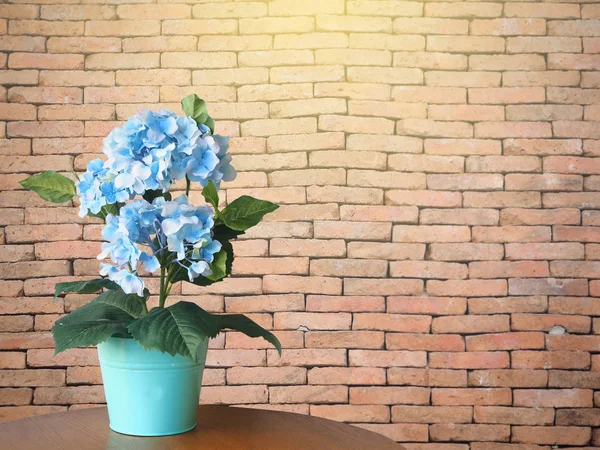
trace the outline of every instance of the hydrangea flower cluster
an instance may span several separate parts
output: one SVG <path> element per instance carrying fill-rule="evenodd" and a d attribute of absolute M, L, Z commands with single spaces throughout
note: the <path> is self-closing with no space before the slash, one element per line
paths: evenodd
<path fill-rule="evenodd" d="M 102 243 L 102 251 L 98 258 L 102 260 L 108 257 L 115 264 L 101 263 L 101 274 L 118 283 L 125 293 L 143 296 L 144 284 L 138 273 L 141 266 L 148 272 L 155 272 L 160 266 L 159 257 L 163 263 L 175 263 L 187 270 L 189 280 L 192 281 L 199 276 L 207 276 L 212 274 L 209 264 L 213 262 L 215 254 L 221 250 L 221 243 L 213 239 L 212 230 L 214 223 L 214 212 L 207 206 L 195 207 L 189 204 L 187 196 L 183 195 L 172 201 L 165 201 L 163 197 L 158 197 L 151 203 L 143 199 L 134 200 L 121 208 L 119 216 L 109 214 L 101 236 L 108 242 Z M 138 245 L 146 245 L 151 250 L 151 254 L 141 251 Z"/>
<path fill-rule="evenodd" d="M 104 241 L 99 259 L 110 258 L 113 264 L 101 263 L 101 273 L 117 283 L 126 293 L 143 295 L 144 283 L 138 272 L 142 266 L 148 272 L 154 272 L 164 265 L 177 264 L 186 269 L 190 282 L 198 277 L 212 275 L 210 265 L 221 248 L 221 243 L 213 239 L 214 213 L 209 206 L 195 207 L 189 204 L 187 196 L 183 195 L 171 202 L 157 196 L 151 203 L 143 199 L 132 199 L 149 191 L 167 192 L 175 181 L 186 178 L 191 182 L 198 182 L 203 187 L 212 181 L 218 189 L 220 182 L 233 180 L 237 174 L 231 165 L 231 157 L 228 153 L 228 138 L 212 134 L 208 126 L 198 123 L 191 117 L 177 115 L 170 111 L 162 110 L 158 112 L 143 111 L 131 117 L 124 125 L 113 130 L 104 140 L 103 151 L 108 157 L 106 161 L 96 159 L 89 162 L 85 173 L 81 175 L 76 187 L 81 201 L 79 216 L 99 213 L 105 205 L 126 203 L 120 210 L 119 215 L 107 214 L 103 235 Z M 140 250 L 140 244 L 150 248 L 150 253 Z"/>
<path fill-rule="evenodd" d="M 228 138 L 212 134 L 209 128 L 203 124 L 198 125 L 192 117 L 178 116 L 171 111 L 163 110 L 158 112 L 143 111 L 131 117 L 124 125 L 113 130 L 104 140 L 103 151 L 108 157 L 106 163 L 99 159 L 88 162 L 87 170 L 80 178 L 77 188 L 77 192 L 81 200 L 80 215 L 98 214 L 103 206 L 127 201 L 150 190 L 167 191 L 173 183 L 186 177 L 191 181 L 198 182 L 204 187 L 211 180 L 218 189 L 221 181 L 232 181 L 237 174 L 231 165 L 231 157 L 228 153 Z"/>

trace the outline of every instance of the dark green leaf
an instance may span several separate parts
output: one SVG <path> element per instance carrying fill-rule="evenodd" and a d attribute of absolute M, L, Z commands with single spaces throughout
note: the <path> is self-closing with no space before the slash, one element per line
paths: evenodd
<path fill-rule="evenodd" d="M 88 216 L 104 219 L 110 214 L 114 215 L 118 215 L 121 207 L 125 204 L 123 203 L 115 203 L 113 204 L 109 204 L 102 206 L 101 210 L 96 214 L 94 214 L 88 211 Z"/>
<path fill-rule="evenodd" d="M 199 351 L 203 346 L 206 339 L 217 336 L 217 319 L 194 303 L 182 301 L 165 308 L 155 308 L 146 316 L 129 324 L 128 329 L 132 336 L 146 349 L 154 349 L 174 355 L 179 354 L 198 362 Z"/>
<path fill-rule="evenodd" d="M 141 316 L 143 312 L 143 303 L 144 299 L 134 294 L 127 294 L 120 290 L 118 291 L 109 291 L 105 292 L 87 304 L 75 310 L 66 316 L 58 320 L 57 323 L 70 324 L 99 320 L 129 322 Z"/>
<path fill-rule="evenodd" d="M 202 194 L 206 202 L 212 205 L 216 213 L 218 212 L 218 207 L 219 201 L 218 192 L 216 187 L 212 181 L 209 181 L 207 185 L 202 189 Z"/>
<path fill-rule="evenodd" d="M 219 216 L 223 223 L 232 229 L 243 231 L 258 224 L 264 215 L 277 209 L 278 205 L 265 200 L 261 200 L 248 196 L 241 196 L 235 200 L 222 211 Z"/>
<path fill-rule="evenodd" d="M 212 134 L 214 132 L 214 121 L 208 114 L 206 105 L 205 101 L 201 99 L 195 94 L 190 94 L 182 100 L 181 104 L 184 112 L 190 117 L 195 120 L 198 125 L 204 124 L 210 128 Z"/>
<path fill-rule="evenodd" d="M 62 323 L 60 319 L 52 328 L 53 337 L 56 345 L 55 354 L 71 348 L 93 346 L 105 341 L 115 334 L 120 334 L 127 333 L 126 322 L 98 320 L 74 323 Z"/>
<path fill-rule="evenodd" d="M 249 318 L 241 314 L 230 314 L 226 315 L 220 315 L 216 316 L 218 320 L 218 325 L 219 331 L 227 328 L 236 330 L 241 332 L 252 338 L 262 337 L 270 343 L 274 345 L 280 355 L 282 350 L 279 340 L 270 332 L 266 330 Z"/>
<path fill-rule="evenodd" d="M 222 248 L 219 252 L 214 255 L 213 261 L 210 265 L 211 270 L 212 274 L 207 276 L 208 279 L 214 282 L 218 281 L 222 279 L 227 275 L 226 271 L 227 261 L 227 252 Z"/>
<path fill-rule="evenodd" d="M 120 287 L 115 283 L 107 279 L 102 278 L 98 279 L 72 282 L 63 282 L 55 284 L 55 297 L 56 297 L 64 293 L 69 293 L 74 292 L 82 294 L 88 294 L 97 292 L 104 288 L 112 290 L 116 290 Z"/>
<path fill-rule="evenodd" d="M 159 189 L 155 189 L 157 190 L 146 190 L 142 197 L 151 204 L 154 199 L 161 197 L 165 198 L 165 200 L 170 201 L 171 199 L 171 194 L 168 192 L 164 192 Z"/>
<path fill-rule="evenodd" d="M 19 182 L 24 188 L 35 192 L 43 199 L 55 203 L 64 203 L 71 200 L 76 194 L 76 190 L 75 183 L 70 179 L 53 171 L 47 171 L 33 175 Z"/>

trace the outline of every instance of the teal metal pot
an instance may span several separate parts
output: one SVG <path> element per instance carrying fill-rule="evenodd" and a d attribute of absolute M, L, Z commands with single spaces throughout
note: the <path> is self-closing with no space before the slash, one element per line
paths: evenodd
<path fill-rule="evenodd" d="M 200 364 L 179 355 L 174 357 L 156 350 L 145 350 L 133 339 L 113 337 L 97 346 L 104 385 L 111 429 L 119 433 L 138 436 L 161 436 L 183 433 L 196 427 L 196 417 L 208 343 L 208 338 L 199 355 Z"/>

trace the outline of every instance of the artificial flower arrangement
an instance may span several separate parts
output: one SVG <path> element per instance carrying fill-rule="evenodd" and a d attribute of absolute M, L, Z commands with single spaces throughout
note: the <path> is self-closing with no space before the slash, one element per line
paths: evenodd
<path fill-rule="evenodd" d="M 228 151 L 228 138 L 214 134 L 214 120 L 208 115 L 205 102 L 194 94 L 181 101 L 186 117 L 164 110 L 158 112 L 142 111 L 114 130 L 105 138 L 103 148 L 107 160 L 96 159 L 88 162 L 87 171 L 75 181 L 58 173 L 49 171 L 34 175 L 21 182 L 23 187 L 37 192 L 43 199 L 62 204 L 78 195 L 80 203 L 79 216 L 94 216 L 105 220 L 102 236 L 105 241 L 98 259 L 112 261 L 100 263 L 100 274 L 106 277 L 93 280 L 59 283 L 55 287 L 55 296 L 72 292 L 88 294 L 104 290 L 97 298 L 58 320 L 52 328 L 57 353 L 73 347 L 92 346 L 114 341 L 122 349 L 136 340 L 141 349 L 158 351 L 203 367 L 208 339 L 215 337 L 224 329 L 234 329 L 253 337 L 263 337 L 281 351 L 280 343 L 275 336 L 244 315 L 236 314 L 212 315 L 193 302 L 183 301 L 167 305 L 169 294 L 174 284 L 181 281 L 205 286 L 221 281 L 231 273 L 234 256 L 231 241 L 279 206 L 247 196 L 239 197 L 220 211 L 218 193 L 221 182 L 233 180 L 236 175 Z M 150 293 L 139 273 L 142 268 L 145 272 L 160 274 L 158 306 L 150 309 L 147 304 Z M 207 205 L 193 206 L 188 199 L 191 183 L 200 183 Z M 169 189 L 179 180 L 186 180 L 186 193 L 172 199 Z M 105 369 L 103 365 L 104 387 L 108 391 Z M 167 366 L 173 367 L 173 361 L 167 358 Z"/>

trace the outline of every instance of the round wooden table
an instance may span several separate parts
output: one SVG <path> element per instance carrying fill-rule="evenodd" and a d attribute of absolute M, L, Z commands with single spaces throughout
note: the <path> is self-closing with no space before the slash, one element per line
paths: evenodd
<path fill-rule="evenodd" d="M 0 425 L 0 447 L 13 450 L 63 450 L 67 449 L 104 450 L 250 450 L 331 450 L 403 450 L 402 446 L 378 434 L 356 427 L 324 419 L 297 414 L 255 409 L 220 406 L 200 406 L 198 412 L 198 425 L 194 430 L 180 435 L 146 438 L 119 434 L 109 429 L 106 408 L 95 408 L 30 417 Z"/>

